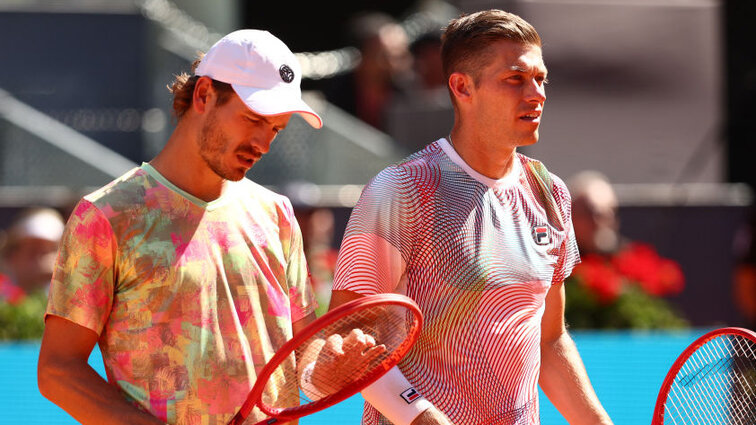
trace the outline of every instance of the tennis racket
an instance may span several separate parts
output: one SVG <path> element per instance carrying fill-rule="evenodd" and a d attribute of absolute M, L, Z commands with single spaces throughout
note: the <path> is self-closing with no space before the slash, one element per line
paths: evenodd
<path fill-rule="evenodd" d="M 738 424 L 751 425 L 756 424 L 756 333 L 746 329 L 729 327 L 711 331 L 694 341 L 678 358 L 669 371 L 662 385 L 657 401 L 651 425 L 674 424 Z"/>
<path fill-rule="evenodd" d="M 360 298 L 335 308 L 314 321 L 281 347 L 261 370 L 253 387 L 239 411 L 230 421 L 228 425 L 241 425 L 255 407 L 269 417 L 255 425 L 270 424 L 289 421 L 319 411 L 350 397 L 375 381 L 398 363 L 418 338 L 422 323 L 422 314 L 419 308 L 410 298 L 396 294 L 380 294 Z M 355 335 L 364 335 L 363 341 L 369 341 L 367 345 L 360 345 L 357 354 L 346 358 L 333 355 L 335 351 L 324 348 L 328 343 L 344 344 L 344 353 L 348 350 L 347 344 L 355 339 Z M 310 384 L 317 391 L 300 391 L 300 385 L 306 373 Z"/>

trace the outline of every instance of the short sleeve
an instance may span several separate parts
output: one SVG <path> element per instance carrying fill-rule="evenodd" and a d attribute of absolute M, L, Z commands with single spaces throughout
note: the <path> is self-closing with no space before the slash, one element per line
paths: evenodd
<path fill-rule="evenodd" d="M 117 247 L 109 221 L 97 207 L 87 200 L 81 200 L 68 220 L 60 245 L 51 283 L 46 314 L 59 316 L 92 330 L 100 335 L 109 316 L 113 301 L 116 271 L 114 263 Z"/>
<path fill-rule="evenodd" d="M 407 261 L 411 254 L 413 233 L 411 223 L 415 217 L 412 206 L 413 196 L 403 188 L 411 186 L 405 183 L 403 173 L 397 168 L 388 168 L 375 177 L 365 188 L 351 215 L 339 253 L 334 280 L 334 290 L 347 290 L 366 295 L 372 295 L 378 293 L 394 292 L 405 269 Z"/>

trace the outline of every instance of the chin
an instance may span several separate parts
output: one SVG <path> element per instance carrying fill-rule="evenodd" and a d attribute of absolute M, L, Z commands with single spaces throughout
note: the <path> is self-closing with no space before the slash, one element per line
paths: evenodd
<path fill-rule="evenodd" d="M 533 137 L 527 137 L 521 138 L 517 146 L 527 146 L 532 145 L 537 143 L 539 139 L 537 135 Z"/>
<path fill-rule="evenodd" d="M 248 169 L 228 169 L 224 170 L 214 170 L 216 175 L 220 177 L 225 180 L 232 181 L 239 181 L 243 179 L 246 175 Z"/>
<path fill-rule="evenodd" d="M 246 175 L 247 170 L 243 170 L 245 171 L 241 171 L 238 173 L 234 173 L 224 177 L 226 180 L 235 181 L 239 181 L 243 179 Z"/>

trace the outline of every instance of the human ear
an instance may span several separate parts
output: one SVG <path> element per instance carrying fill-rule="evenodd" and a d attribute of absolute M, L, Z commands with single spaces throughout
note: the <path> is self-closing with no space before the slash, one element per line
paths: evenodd
<path fill-rule="evenodd" d="M 209 77 L 203 76 L 198 79 L 194 88 L 192 102 L 192 106 L 195 111 L 199 113 L 204 113 L 209 103 L 210 105 L 210 101 L 214 96 L 214 91 L 212 87 L 212 81 Z"/>
<path fill-rule="evenodd" d="M 451 93 L 458 101 L 464 102 L 470 99 L 472 84 L 473 84 L 472 79 L 469 75 L 458 72 L 454 72 L 449 77 L 448 83 Z"/>

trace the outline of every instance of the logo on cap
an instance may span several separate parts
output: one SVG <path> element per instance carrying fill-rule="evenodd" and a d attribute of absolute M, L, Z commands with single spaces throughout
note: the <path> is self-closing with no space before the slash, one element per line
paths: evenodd
<path fill-rule="evenodd" d="M 291 83 L 294 79 L 294 73 L 293 71 L 288 65 L 284 64 L 279 69 L 279 73 L 283 81 L 287 83 Z"/>

